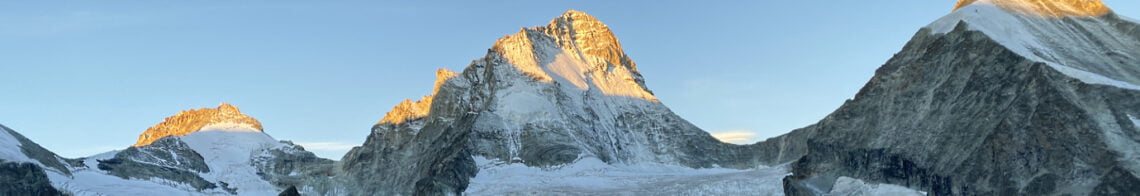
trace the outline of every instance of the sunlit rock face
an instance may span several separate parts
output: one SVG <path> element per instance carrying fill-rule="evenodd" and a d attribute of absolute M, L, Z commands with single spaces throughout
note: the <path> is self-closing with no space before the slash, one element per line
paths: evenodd
<path fill-rule="evenodd" d="M 203 127 L 215 124 L 243 124 L 259 131 L 263 129 L 259 121 L 251 117 L 241 113 L 237 107 L 226 103 L 222 103 L 216 108 L 204 108 L 182 111 L 175 115 L 167 118 L 162 122 L 149 128 L 143 133 L 139 137 L 138 141 L 132 146 L 141 146 L 148 145 L 155 141 L 167 136 L 183 136 L 199 130 Z"/>
<path fill-rule="evenodd" d="M 1099 0 L 959 0 L 955 8 L 955 11 L 963 7 L 974 4 L 993 4 L 1005 9 L 1017 12 L 1022 14 L 1053 18 L 1068 17 L 1102 16 L 1113 12 Z"/>
<path fill-rule="evenodd" d="M 458 73 L 445 69 L 439 69 L 436 73 L 436 81 L 431 95 L 422 96 L 421 100 L 415 101 L 407 99 L 400 103 L 387 113 L 378 124 L 387 124 L 385 123 L 396 124 L 402 123 L 405 121 L 423 117 L 427 115 L 430 111 L 430 107 L 433 99 L 440 86 L 449 79 L 458 76 Z"/>

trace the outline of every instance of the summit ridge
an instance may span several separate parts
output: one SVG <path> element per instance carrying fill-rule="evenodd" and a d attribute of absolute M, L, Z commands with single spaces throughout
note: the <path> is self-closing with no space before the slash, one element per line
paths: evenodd
<path fill-rule="evenodd" d="M 1050 18 L 1075 17 L 1093 17 L 1106 15 L 1113 12 L 1100 0 L 959 0 L 954 9 L 956 11 L 964 7 L 976 4 L 991 4 L 1002 8 L 1008 11 L 1012 11 L 1024 14 Z"/>
<path fill-rule="evenodd" d="M 182 111 L 172 116 L 165 118 L 164 121 L 150 127 L 140 135 L 138 141 L 132 146 L 143 146 L 151 144 L 155 141 L 167 136 L 183 136 L 198 131 L 204 127 L 222 124 L 233 124 L 246 125 L 260 132 L 263 128 L 260 122 L 253 118 L 242 113 L 236 106 L 224 102 L 215 108 L 202 108 Z"/>

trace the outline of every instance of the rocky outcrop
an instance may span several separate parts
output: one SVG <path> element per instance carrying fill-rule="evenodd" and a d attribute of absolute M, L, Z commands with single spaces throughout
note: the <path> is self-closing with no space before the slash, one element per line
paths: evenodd
<path fill-rule="evenodd" d="M 407 99 L 400 103 L 384 116 L 376 125 L 387 124 L 399 124 L 409 120 L 412 120 L 426 116 L 430 111 L 431 103 L 442 84 L 448 80 L 458 75 L 457 73 L 446 69 L 439 69 L 436 73 L 436 80 L 431 95 L 423 96 L 419 101 L 414 101 Z"/>
<path fill-rule="evenodd" d="M 43 168 L 33 163 L 28 163 L 6 162 L 0 159 L 0 195 L 12 195 L 10 196 L 25 195 L 50 196 L 65 195 L 53 187 Z"/>
<path fill-rule="evenodd" d="M 965 22 L 959 22 L 957 27 L 946 33 L 932 33 L 930 29 L 923 29 L 897 54 L 877 71 L 875 75 L 853 99 L 816 124 L 760 144 L 772 146 L 782 142 L 793 155 L 803 153 L 803 157 L 793 164 L 793 175 L 785 179 L 786 193 L 790 195 L 811 195 L 826 192 L 837 177 L 846 176 L 878 182 L 902 185 L 928 191 L 934 195 L 1059 195 L 1118 194 L 1127 193 L 1137 186 L 1137 150 L 1140 133 L 1135 117 L 1140 115 L 1140 92 L 1123 85 L 1090 84 L 1088 75 L 1075 75 L 1057 70 L 1074 66 L 1098 74 L 1098 68 L 1117 67 L 1126 69 L 1101 75 L 1128 81 L 1140 64 L 1137 60 L 1100 61 L 1118 53 L 1111 52 L 1069 57 L 1060 61 L 1041 62 L 994 39 L 1001 39 L 975 29 Z M 1125 22 L 1111 14 L 1094 20 L 1069 18 L 1057 23 L 1078 29 L 1100 24 L 1115 24 L 1104 28 L 1125 35 L 1137 35 L 1136 24 Z M 1138 46 L 1113 48 L 1118 43 L 1139 40 L 1140 36 L 1128 37 L 1098 37 L 1098 33 L 1066 34 L 1085 40 L 1116 40 L 1116 43 L 1091 44 L 1115 51 L 1137 52 Z"/>
<path fill-rule="evenodd" d="M 307 151 L 301 146 L 295 145 L 291 142 L 287 141 L 283 141 L 284 146 L 277 148 L 269 148 L 253 154 L 259 155 L 253 157 L 252 163 L 258 172 L 257 174 L 274 185 L 281 188 L 290 187 L 296 193 L 296 187 L 308 185 L 313 186 L 328 186 L 329 182 L 325 179 L 335 175 L 333 170 L 335 163 L 334 161 L 318 157 L 311 152 Z"/>
<path fill-rule="evenodd" d="M 278 196 L 301 196 L 299 192 L 295 186 L 290 186 L 290 187 L 278 194 Z"/>
<path fill-rule="evenodd" d="M 218 188 L 218 185 L 203 178 L 197 174 L 211 172 L 202 156 L 193 150 L 176 137 L 166 137 L 148 145 L 128 148 L 114 155 L 114 158 L 103 160 L 97 160 L 97 168 L 106 172 L 111 175 L 126 179 L 161 179 L 190 185 L 199 191 L 207 189 Z"/>
<path fill-rule="evenodd" d="M 258 130 L 263 129 L 259 121 L 253 118 L 241 113 L 237 107 L 226 103 L 222 103 L 216 108 L 204 108 L 182 111 L 175 115 L 167 118 L 162 122 L 149 128 L 140 135 L 138 141 L 132 146 L 142 146 L 147 145 L 155 141 L 168 136 L 183 136 L 196 131 L 205 126 L 222 123 L 247 124 Z"/>

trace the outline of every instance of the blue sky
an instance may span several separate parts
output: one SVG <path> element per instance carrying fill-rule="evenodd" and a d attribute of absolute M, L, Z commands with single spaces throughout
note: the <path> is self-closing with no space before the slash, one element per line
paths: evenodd
<path fill-rule="evenodd" d="M 689 1 L 499 1 L 495 2 L 353 1 L 322 2 L 312 1 L 73 1 L 0 1 L 0 100 L 0 123 L 15 129 L 40 144 L 67 157 L 85 156 L 132 145 L 142 131 L 181 110 L 215 106 L 221 102 L 230 102 L 262 122 L 267 133 L 278 139 L 300 142 L 324 157 L 337 158 L 348 147 L 361 144 L 372 126 L 393 106 L 406 98 L 417 98 L 430 92 L 436 68 L 459 70 L 483 55 L 496 39 L 525 27 L 543 25 L 569 8 L 584 11 L 604 21 L 616 34 L 659 99 L 683 117 L 710 132 L 744 131 L 763 139 L 814 123 L 851 98 L 881 64 L 894 54 L 920 28 L 951 11 L 956 1 L 779 1 L 748 1 L 707 2 Z M 1140 17 L 1140 0 L 1111 0 L 1105 2 L 1123 16 Z"/>

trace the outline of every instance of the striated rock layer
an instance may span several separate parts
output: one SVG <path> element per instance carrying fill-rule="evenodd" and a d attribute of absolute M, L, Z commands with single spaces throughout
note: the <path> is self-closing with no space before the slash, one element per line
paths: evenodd
<path fill-rule="evenodd" d="M 171 136 L 183 136 L 199 130 L 203 127 L 214 124 L 230 123 L 231 124 L 243 124 L 248 125 L 259 131 L 263 129 L 259 121 L 253 118 L 241 113 L 237 107 L 226 103 L 222 103 L 216 108 L 204 108 L 182 111 L 175 115 L 167 118 L 162 122 L 149 128 L 139 136 L 138 141 L 132 146 L 145 146 L 164 137 Z"/>

